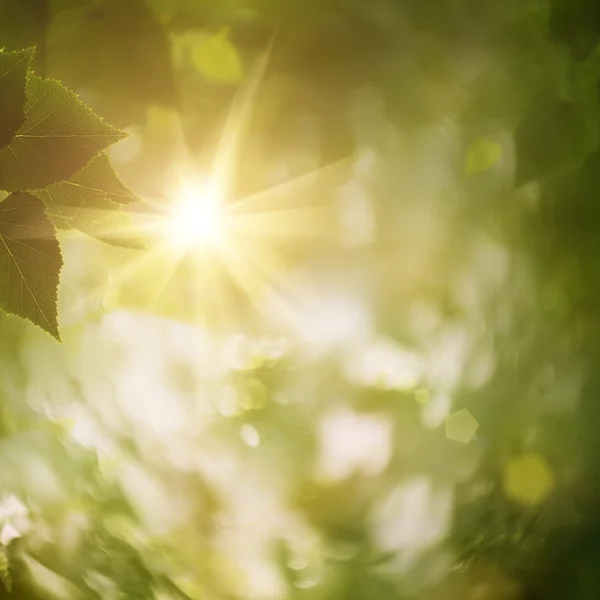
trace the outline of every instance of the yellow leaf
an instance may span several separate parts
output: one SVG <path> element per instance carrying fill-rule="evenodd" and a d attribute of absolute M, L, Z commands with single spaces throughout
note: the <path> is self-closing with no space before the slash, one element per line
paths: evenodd
<path fill-rule="evenodd" d="M 228 30 L 225 28 L 220 31 L 203 40 L 193 51 L 193 61 L 197 68 L 207 77 L 214 80 L 229 83 L 234 83 L 240 80 L 243 75 L 243 69 L 241 59 L 236 49 L 230 41 Z"/>
<path fill-rule="evenodd" d="M 483 138 L 477 138 L 470 145 L 466 153 L 465 168 L 467 174 L 475 174 L 483 172 L 487 170 L 495 164 L 500 158 L 502 154 L 502 147 L 499 143 Z"/>

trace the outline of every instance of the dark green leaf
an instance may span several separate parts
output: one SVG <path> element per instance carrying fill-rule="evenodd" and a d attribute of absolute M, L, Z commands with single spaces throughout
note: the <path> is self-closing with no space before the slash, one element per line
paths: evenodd
<path fill-rule="evenodd" d="M 57 320 L 57 291 L 62 263 L 62 258 L 54 227 L 46 216 L 43 202 L 34 196 L 26 193 L 14 193 L 0 204 L 0 307 L 8 312 L 28 319 L 48 332 L 56 339 L 60 339 Z"/>
<path fill-rule="evenodd" d="M 66 89 L 58 81 L 42 79 L 30 73 L 27 83 L 27 101 L 25 107 L 25 122 L 7 147 L 0 149 L 0 190 L 17 191 L 40 189 L 57 182 L 69 179 L 101 151 L 123 138 L 124 134 L 104 122 L 80 101 L 74 93 Z"/>

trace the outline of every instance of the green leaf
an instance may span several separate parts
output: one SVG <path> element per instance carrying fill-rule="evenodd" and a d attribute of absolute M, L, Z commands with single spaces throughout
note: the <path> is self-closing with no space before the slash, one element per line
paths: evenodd
<path fill-rule="evenodd" d="M 7 145 L 12 139 L 17 131 L 23 124 L 25 120 L 24 109 L 26 98 L 25 91 L 27 71 L 33 54 L 33 48 L 16 52 L 5 53 L 0 50 L 0 147 Z"/>
<path fill-rule="evenodd" d="M 26 85 L 25 123 L 17 132 L 10 144 L 0 150 L 0 189 L 11 191 L 35 190 L 70 178 L 101 151 L 124 137 L 123 133 L 105 123 L 80 101 L 75 94 L 63 87 L 58 81 L 43 79 L 30 73 Z"/>
<path fill-rule="evenodd" d="M 66 219 L 72 218 L 68 210 L 73 208 L 78 210 L 96 207 L 100 201 L 118 205 L 131 203 L 137 200 L 137 196 L 121 182 L 113 169 L 109 158 L 105 153 L 101 153 L 87 165 L 72 176 L 69 180 L 55 183 L 44 190 L 50 202 L 48 207 Z"/>
<path fill-rule="evenodd" d="M 198 40 L 192 50 L 192 57 L 195 65 L 207 78 L 226 83 L 234 83 L 239 81 L 243 75 L 243 69 L 241 59 L 235 47 L 229 39 L 228 29 L 225 28 L 207 38 Z"/>
<path fill-rule="evenodd" d="M 35 193 L 46 203 L 48 216 L 57 229 L 76 229 L 113 245 L 135 248 L 142 248 L 143 244 L 134 233 L 128 216 L 120 211 L 121 206 L 138 200 L 135 194 L 122 183 L 113 169 L 108 156 L 102 153 L 74 175 L 70 180 L 59 182 Z"/>
<path fill-rule="evenodd" d="M 78 229 L 84 233 L 114 246 L 141 249 L 144 245 L 135 232 L 129 216 L 120 210 L 121 206 L 138 200 L 137 196 L 121 182 L 113 169 L 108 157 L 103 152 L 67 181 L 61 181 L 35 193 L 45 202 L 47 215 L 57 229 Z"/>
<path fill-rule="evenodd" d="M 54 227 L 46 216 L 43 202 L 35 196 L 25 193 L 13 193 L 0 204 L 0 307 L 8 312 L 28 319 L 48 332 L 56 339 L 60 339 L 57 320 L 57 294 L 62 258 Z"/>
<path fill-rule="evenodd" d="M 499 143 L 483 138 L 477 138 L 472 142 L 467 151 L 465 162 L 465 170 L 467 174 L 477 174 L 485 171 L 492 167 L 500 158 L 502 154 L 502 147 Z"/>

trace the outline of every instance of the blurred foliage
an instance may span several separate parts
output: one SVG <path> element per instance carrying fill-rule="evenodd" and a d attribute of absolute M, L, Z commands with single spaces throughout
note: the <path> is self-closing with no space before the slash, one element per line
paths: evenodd
<path fill-rule="evenodd" d="M 134 220 L 168 199 L 174 168 L 188 161 L 210 171 L 233 122 L 243 129 L 229 201 L 259 233 L 240 250 L 241 263 L 214 256 L 201 265 L 165 253 L 140 262 L 135 251 L 97 240 L 105 224 L 58 233 L 65 262 L 58 301 L 63 345 L 8 315 L 0 323 L 0 598 L 313 599 L 557 600 L 598 598 L 600 470 L 599 286 L 600 208 L 596 198 L 600 175 L 600 10 L 592 0 L 372 0 L 0 0 L 0 45 L 8 51 L 37 46 L 31 66 L 39 77 L 57 77 L 100 115 L 130 134 L 69 181 L 72 187 L 87 181 L 85 198 L 48 188 L 58 210 L 47 214 L 59 228 L 84 200 L 102 207 L 143 197 Z M 9 141 L 24 117 L 0 102 L 2 131 Z M 96 190 L 95 170 L 111 167 L 122 177 Z"/>

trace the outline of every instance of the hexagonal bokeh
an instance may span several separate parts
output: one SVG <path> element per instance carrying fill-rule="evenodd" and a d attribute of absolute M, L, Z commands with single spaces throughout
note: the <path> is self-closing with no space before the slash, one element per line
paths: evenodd
<path fill-rule="evenodd" d="M 471 441 L 479 427 L 479 423 L 467 409 L 462 409 L 453 413 L 449 414 L 445 421 L 446 437 L 450 440 L 465 444 Z"/>

